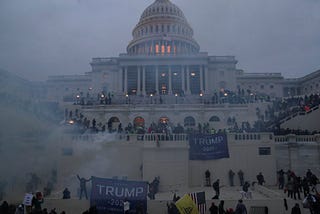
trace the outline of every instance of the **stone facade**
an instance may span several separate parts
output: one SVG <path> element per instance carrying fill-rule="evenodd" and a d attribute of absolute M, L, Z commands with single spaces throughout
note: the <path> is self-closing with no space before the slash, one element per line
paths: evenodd
<path fill-rule="evenodd" d="M 319 93 L 320 75 L 319 70 L 301 78 L 293 79 L 286 79 L 279 73 L 246 73 L 236 67 L 237 61 L 234 56 L 212 56 L 200 51 L 200 47 L 193 37 L 193 31 L 182 11 L 174 4 L 167 0 L 157 0 L 144 10 L 137 25 L 133 29 L 132 34 L 133 38 L 127 46 L 127 53 L 121 54 L 117 57 L 105 57 L 93 58 L 90 63 L 92 70 L 84 75 L 54 76 L 48 78 L 48 98 L 52 100 L 67 101 L 75 101 L 77 97 L 100 93 L 111 93 L 115 96 L 120 96 L 130 95 L 139 96 L 162 95 L 210 95 L 222 91 L 242 91 L 254 95 L 259 94 L 274 97 L 294 96 L 315 93 Z"/>

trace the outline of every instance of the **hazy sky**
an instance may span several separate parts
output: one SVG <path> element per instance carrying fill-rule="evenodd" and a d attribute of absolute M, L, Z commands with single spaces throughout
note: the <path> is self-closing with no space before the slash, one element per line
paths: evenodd
<path fill-rule="evenodd" d="M 0 68 L 13 72 L 30 80 L 46 80 L 48 75 L 81 74 L 90 70 L 89 64 L 92 57 L 113 57 L 125 52 L 127 44 L 131 39 L 131 31 L 137 23 L 144 9 L 155 0 L 0 0 Z M 320 68 L 320 0 L 172 0 L 184 13 L 195 33 L 194 37 L 198 42 L 202 51 L 207 52 L 211 55 L 234 55 L 239 62 L 237 67 L 248 72 L 280 72 L 287 78 L 301 77 Z"/>

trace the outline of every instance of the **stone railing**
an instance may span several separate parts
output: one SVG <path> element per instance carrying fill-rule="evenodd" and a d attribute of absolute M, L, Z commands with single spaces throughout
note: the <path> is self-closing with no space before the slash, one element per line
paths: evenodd
<path fill-rule="evenodd" d="M 162 142 L 180 143 L 184 143 L 188 142 L 189 138 L 189 134 L 171 134 L 169 135 L 160 133 L 142 134 L 121 134 L 117 133 L 111 134 L 107 133 L 90 134 L 74 135 L 64 135 L 63 140 L 74 142 L 127 142 L 131 143 L 131 142 L 152 143 L 156 144 Z M 262 142 L 274 142 L 275 138 L 272 133 L 228 133 L 227 136 L 229 142 L 239 143 L 244 142 L 251 142 L 255 143 Z M 279 137 L 277 137 L 278 142 L 282 142 Z"/>
<path fill-rule="evenodd" d="M 259 141 L 261 140 L 265 142 L 268 141 L 273 141 L 274 136 L 273 133 L 229 133 L 228 135 L 228 139 L 232 139 L 232 141 L 239 142 L 244 141 L 248 142 L 249 141 Z"/>
<path fill-rule="evenodd" d="M 277 143 L 312 143 L 320 143 L 320 134 L 310 135 L 300 135 L 290 134 L 288 135 L 274 136 L 274 141 Z"/>
<path fill-rule="evenodd" d="M 110 134 L 106 132 L 107 133 L 89 134 L 66 134 L 61 137 L 61 141 L 80 142 L 111 142 L 118 143 L 116 142 L 129 143 L 142 143 L 146 144 L 150 143 L 155 145 L 161 142 L 175 143 L 176 144 L 183 143 L 187 143 L 189 139 L 189 134 L 173 134 L 169 135 L 160 133 L 142 134 L 124 134 L 114 133 Z M 302 143 L 306 144 L 311 143 L 320 143 L 320 134 L 312 135 L 296 135 L 292 134 L 280 136 L 274 136 L 273 133 L 263 133 L 228 133 L 227 136 L 229 142 L 237 143 L 248 142 L 256 143 L 263 142 L 267 142 L 279 144 L 284 143 Z"/>
<path fill-rule="evenodd" d="M 61 140 L 69 140 L 73 142 L 81 141 L 90 142 L 110 141 L 117 142 L 123 142 L 127 141 L 130 142 L 134 141 L 134 142 L 138 141 L 149 142 L 156 142 L 165 141 L 169 142 L 172 141 L 179 142 L 183 141 L 184 142 L 188 141 L 188 135 L 186 134 L 176 134 L 168 135 L 159 133 L 147 134 L 119 134 L 99 133 L 97 134 L 86 134 L 64 135 L 63 139 Z"/>

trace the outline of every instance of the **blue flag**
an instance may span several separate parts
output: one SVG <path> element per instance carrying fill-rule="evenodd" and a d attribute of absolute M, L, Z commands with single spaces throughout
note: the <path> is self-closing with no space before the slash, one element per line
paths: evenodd
<path fill-rule="evenodd" d="M 219 134 L 198 134 L 190 135 L 189 138 L 189 147 L 190 145 L 189 154 L 189 159 L 192 160 L 208 160 L 224 158 L 229 158 L 229 154 L 227 140 L 227 135 L 223 133 Z"/>

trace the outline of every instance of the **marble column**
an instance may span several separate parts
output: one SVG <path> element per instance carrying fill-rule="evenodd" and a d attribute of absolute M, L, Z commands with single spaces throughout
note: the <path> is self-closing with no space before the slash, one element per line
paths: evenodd
<path fill-rule="evenodd" d="M 157 64 L 155 68 L 156 69 L 155 76 L 156 74 L 155 79 L 155 90 L 158 95 L 159 93 L 159 75 L 158 71 L 159 73 L 159 68 Z"/>
<path fill-rule="evenodd" d="M 183 65 L 181 65 L 181 70 L 182 84 L 182 88 L 184 94 L 186 92 L 185 83 L 185 66 Z"/>
<path fill-rule="evenodd" d="M 190 85 L 190 75 L 189 66 L 188 64 L 186 68 L 187 82 L 187 89 L 186 94 L 190 95 L 191 94 Z"/>
<path fill-rule="evenodd" d="M 205 83 L 205 88 L 204 86 L 205 93 L 209 94 L 210 93 L 209 86 L 209 75 L 208 66 L 206 65 L 204 65 L 204 69 Z"/>
<path fill-rule="evenodd" d="M 124 92 L 127 93 L 128 93 L 128 87 L 127 89 L 128 84 L 127 86 L 128 72 L 128 68 L 126 65 L 125 69 L 124 78 Z"/>
<path fill-rule="evenodd" d="M 146 95 L 146 66 L 143 66 L 142 69 L 143 73 L 142 74 L 142 79 L 143 83 L 142 88 L 142 95 Z"/>
<path fill-rule="evenodd" d="M 200 74 L 200 89 L 201 93 L 204 93 L 203 78 L 203 65 L 200 65 L 199 68 L 200 73 L 199 71 Z"/>
<path fill-rule="evenodd" d="M 171 95 L 172 93 L 172 72 L 170 64 L 168 67 L 168 78 L 169 76 L 168 80 L 169 84 L 168 90 L 168 94 Z"/>
<path fill-rule="evenodd" d="M 141 66 L 137 66 L 137 90 L 136 94 L 139 95 L 141 94 Z"/>

